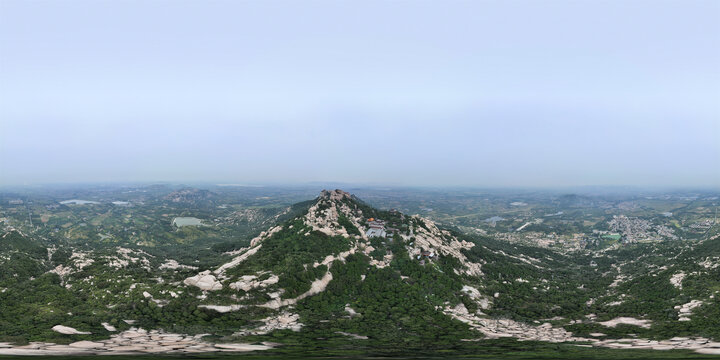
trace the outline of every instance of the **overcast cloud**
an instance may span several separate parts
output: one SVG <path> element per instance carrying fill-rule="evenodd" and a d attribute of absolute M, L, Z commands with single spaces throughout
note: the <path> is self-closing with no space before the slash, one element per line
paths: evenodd
<path fill-rule="evenodd" d="M 312 181 L 414 185 L 528 186 L 625 185 L 720 186 L 720 1 L 193 1 L 4 1 L 0 2 L 0 184 L 115 181 L 210 181 L 240 183 L 298 183 Z"/>

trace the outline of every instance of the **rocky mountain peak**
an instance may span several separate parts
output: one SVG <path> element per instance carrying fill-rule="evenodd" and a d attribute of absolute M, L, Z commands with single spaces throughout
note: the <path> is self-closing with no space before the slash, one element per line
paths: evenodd
<path fill-rule="evenodd" d="M 322 190 L 321 193 L 320 198 L 323 199 L 334 200 L 339 201 L 345 199 L 351 199 L 354 197 L 349 193 L 339 189 L 334 189 L 336 190 Z"/>

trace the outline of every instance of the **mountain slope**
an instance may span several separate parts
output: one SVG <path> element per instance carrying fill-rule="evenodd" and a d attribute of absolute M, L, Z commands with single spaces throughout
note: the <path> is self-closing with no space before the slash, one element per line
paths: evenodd
<path fill-rule="evenodd" d="M 11 231 L 0 236 L 0 283 L 7 281 L 20 282 L 24 281 L 32 277 L 39 276 L 47 270 L 47 263 L 48 251 L 45 246 L 29 239 L 17 231 Z"/>
<path fill-rule="evenodd" d="M 419 337 L 427 332 L 426 327 L 458 328 L 462 333 L 464 327 L 449 320 L 435 309 L 450 301 L 458 303 L 462 287 L 460 279 L 453 266 L 457 262 L 429 261 L 426 269 L 411 260 L 409 254 L 421 256 L 421 251 L 446 254 L 453 252 L 462 257 L 456 249 L 430 236 L 427 229 L 415 235 L 417 220 L 398 213 L 382 212 L 371 208 L 348 194 L 337 190 L 324 192 L 305 214 L 271 229 L 252 240 L 250 247 L 239 252 L 233 260 L 211 272 L 207 271 L 185 280 L 186 284 L 194 285 L 203 290 L 219 292 L 204 300 L 203 307 L 220 311 L 229 311 L 253 307 L 277 310 L 279 317 L 306 320 L 317 324 L 321 321 L 338 327 L 341 332 L 361 332 L 371 334 L 379 329 L 415 329 Z M 368 219 L 385 219 L 385 227 L 396 233 L 391 239 L 370 238 L 365 234 L 369 228 Z M 419 324 L 406 314 L 414 312 L 430 317 Z M 479 265 L 469 264 L 462 272 L 478 271 Z M 286 324 L 290 329 L 308 325 L 296 321 Z M 226 298 L 222 292 L 228 288 L 235 291 Z M 385 338 L 398 340 L 403 335 L 399 333 Z M 374 295 L 388 295 L 379 303 Z M 395 323 L 391 324 L 374 323 L 380 319 Z M 302 310 L 299 318 L 293 311 Z"/>

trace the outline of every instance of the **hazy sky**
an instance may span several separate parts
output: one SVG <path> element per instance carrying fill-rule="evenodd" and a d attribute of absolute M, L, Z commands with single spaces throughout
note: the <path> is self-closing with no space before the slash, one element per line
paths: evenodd
<path fill-rule="evenodd" d="M 415 185 L 541 186 L 588 185 L 720 185 L 720 1 L 540 1 L 145 1 L 46 1 L 0 0 L 0 184 L 113 181 L 210 181 L 242 183 L 326 181 Z"/>

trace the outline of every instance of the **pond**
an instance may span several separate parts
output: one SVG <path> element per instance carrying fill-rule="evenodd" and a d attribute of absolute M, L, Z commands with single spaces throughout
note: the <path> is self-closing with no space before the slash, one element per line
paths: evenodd
<path fill-rule="evenodd" d="M 176 227 L 191 226 L 198 226 L 202 225 L 202 220 L 194 217 L 177 217 L 173 219 L 173 225 L 178 226 Z"/>

